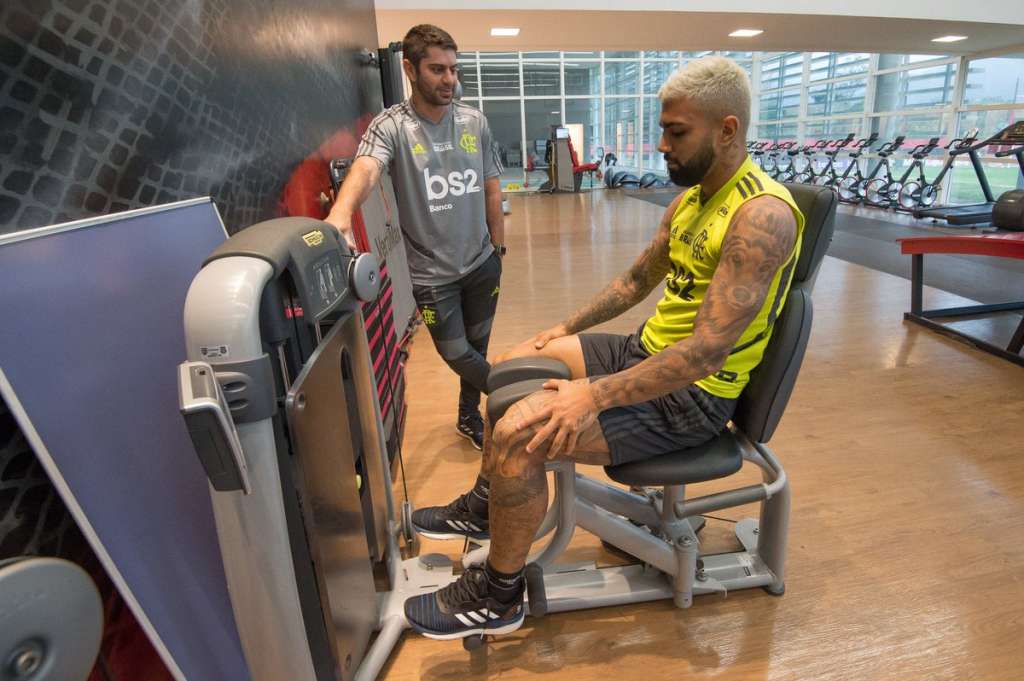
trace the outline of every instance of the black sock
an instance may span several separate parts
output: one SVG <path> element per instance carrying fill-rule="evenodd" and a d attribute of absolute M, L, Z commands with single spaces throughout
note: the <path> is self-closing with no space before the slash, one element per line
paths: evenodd
<path fill-rule="evenodd" d="M 489 481 L 485 479 L 482 475 L 478 475 L 477 481 L 469 495 L 468 502 L 469 510 L 474 514 L 484 519 L 488 518 L 489 498 Z"/>
<path fill-rule="evenodd" d="M 524 586 L 524 578 L 522 569 L 514 573 L 505 573 L 497 571 L 488 560 L 485 567 L 488 580 L 490 595 L 502 603 L 509 603 L 515 600 L 522 594 Z"/>

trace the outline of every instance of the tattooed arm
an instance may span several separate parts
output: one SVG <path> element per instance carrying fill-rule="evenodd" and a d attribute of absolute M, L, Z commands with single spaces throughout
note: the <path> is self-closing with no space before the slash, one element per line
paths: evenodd
<path fill-rule="evenodd" d="M 693 334 L 629 369 L 603 378 L 591 384 L 597 410 L 647 401 L 686 386 L 719 370 L 744 331 L 761 309 L 776 274 L 792 253 L 797 233 L 796 221 L 789 206 L 775 197 L 765 196 L 747 202 L 735 215 L 724 239 L 719 263 L 694 322 Z"/>

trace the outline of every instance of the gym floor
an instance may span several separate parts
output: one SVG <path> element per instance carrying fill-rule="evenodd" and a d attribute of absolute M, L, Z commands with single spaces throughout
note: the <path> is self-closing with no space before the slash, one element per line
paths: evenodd
<path fill-rule="evenodd" d="M 1018 637 L 1024 622 L 1024 583 L 1018 569 L 1024 561 L 1024 468 L 1020 464 L 1020 416 L 1024 411 L 1024 369 L 901 320 L 910 303 L 908 280 L 833 257 L 826 257 L 814 291 L 815 323 L 801 375 L 779 430 L 770 445 L 785 466 L 794 489 L 785 596 L 777 599 L 758 589 L 721 596 L 698 596 L 689 610 L 677 610 L 669 601 L 528 618 L 522 629 L 471 655 L 457 642 L 437 642 L 407 632 L 380 678 L 389 680 L 592 678 L 613 677 L 619 681 L 684 678 L 747 681 L 752 679 L 839 680 L 861 679 L 1017 681 L 1024 658 Z M 492 355 L 563 319 L 630 263 L 651 236 L 663 209 L 617 191 L 509 197 L 512 213 L 506 217 L 509 250 L 491 347 Z M 469 487 L 477 473 L 480 454 L 454 433 L 458 384 L 422 331 L 414 338 L 408 368 L 409 417 L 404 447 L 409 491 L 415 507 L 446 503 Z M 622 557 L 604 550 L 596 538 L 579 529 L 562 562 L 623 563 Z M 732 524 L 712 519 L 701 535 L 704 551 L 733 550 Z M 624 334 L 634 330 L 652 310 L 658 294 L 603 329 Z M 1008 324 L 970 321 L 973 332 L 1008 340 Z M 459 557 L 462 543 L 423 540 L 421 550 Z M 962 300 L 949 292 L 927 290 L 925 306 L 954 305 Z M 731 521 L 756 515 L 756 505 L 719 513 Z M 749 464 L 728 486 L 760 481 Z M 689 489 L 693 496 L 728 487 L 716 481 Z M 396 499 L 402 499 L 401 480 L 395 482 Z"/>

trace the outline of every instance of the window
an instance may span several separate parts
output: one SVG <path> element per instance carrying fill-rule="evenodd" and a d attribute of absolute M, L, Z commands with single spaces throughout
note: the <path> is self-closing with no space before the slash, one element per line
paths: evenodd
<path fill-rule="evenodd" d="M 798 85 L 802 82 L 803 59 L 803 53 L 791 52 L 766 57 L 762 64 L 761 90 L 769 90 L 794 85 Z"/>
<path fill-rule="evenodd" d="M 637 153 L 638 149 L 639 119 L 639 98 L 616 98 L 605 100 L 605 117 L 604 140 L 606 152 L 616 153 L 620 165 L 638 165 Z"/>
<path fill-rule="evenodd" d="M 926 141 L 932 137 L 944 135 L 946 127 L 943 114 L 942 113 L 902 116 L 872 117 L 871 131 L 880 133 L 880 141 L 890 141 L 898 135 L 905 135 L 904 149 Z"/>
<path fill-rule="evenodd" d="M 964 104 L 1015 104 L 1024 103 L 1024 54 L 969 61 L 964 96 Z"/>
<path fill-rule="evenodd" d="M 578 124 L 583 126 L 583 148 L 577 150 L 580 162 L 584 163 L 597 160 L 601 156 L 600 141 L 600 98 L 591 98 L 587 99 L 566 99 L 565 104 L 565 125 Z"/>
<path fill-rule="evenodd" d="M 852 133 L 857 134 L 861 126 L 861 119 L 847 119 L 830 119 L 814 121 L 808 121 L 805 125 L 804 139 L 807 144 L 812 143 L 820 139 L 841 139 Z"/>
<path fill-rule="evenodd" d="M 775 124 L 761 125 L 757 126 L 757 139 L 773 141 L 785 141 L 796 140 L 799 126 L 795 123 L 789 123 L 787 124 Z"/>
<path fill-rule="evenodd" d="M 875 110 L 879 112 L 892 111 L 908 108 L 923 108 L 941 106 L 949 104 L 952 98 L 956 73 L 956 64 L 948 64 L 937 66 L 906 70 L 882 75 L 878 77 Z"/>
<path fill-rule="evenodd" d="M 483 102 L 481 109 L 485 114 L 505 170 L 501 177 L 501 184 L 504 189 L 507 184 L 520 185 L 523 180 L 523 170 L 524 158 L 522 146 L 522 138 L 520 100 L 497 101 L 489 100 Z"/>
<path fill-rule="evenodd" d="M 639 59 L 639 52 L 635 51 L 604 51 L 604 57 L 608 59 Z"/>
<path fill-rule="evenodd" d="M 605 94 L 610 95 L 633 95 L 639 93 L 639 72 L 640 66 L 638 61 L 624 61 L 620 62 L 605 62 Z"/>
<path fill-rule="evenodd" d="M 459 79 L 463 89 L 463 97 L 472 97 L 480 95 L 480 91 L 478 74 L 476 62 L 465 62 L 459 61 Z"/>
<path fill-rule="evenodd" d="M 481 74 L 483 97 L 505 97 L 509 96 L 520 97 L 519 64 L 516 62 L 510 63 L 492 62 L 482 62 L 481 67 Z"/>
<path fill-rule="evenodd" d="M 948 58 L 948 55 L 929 55 L 907 54 L 881 54 L 879 57 L 879 62 L 878 66 L 879 70 L 884 70 L 901 67 L 906 65 Z"/>
<path fill-rule="evenodd" d="M 815 52 L 811 57 L 809 77 L 810 81 L 824 80 L 862 73 L 868 70 L 870 63 L 870 55 L 865 53 L 825 53 Z"/>
<path fill-rule="evenodd" d="M 642 54 L 646 60 L 663 59 L 678 60 L 681 53 L 677 51 L 646 51 Z"/>
<path fill-rule="evenodd" d="M 675 62 L 647 62 L 644 64 L 643 83 L 643 94 L 648 95 L 655 95 L 673 72 L 678 68 Z"/>
<path fill-rule="evenodd" d="M 826 116 L 843 113 L 862 112 L 864 107 L 864 101 L 867 81 L 860 79 L 833 82 L 817 86 L 808 87 L 807 116 Z"/>
<path fill-rule="evenodd" d="M 663 155 L 658 149 L 662 132 L 659 122 L 660 118 L 660 104 L 658 99 L 654 97 L 644 97 L 644 134 L 645 138 L 642 151 L 641 167 L 661 171 L 665 170 L 666 166 Z"/>
<path fill-rule="evenodd" d="M 519 52 L 479 52 L 479 59 L 484 60 L 518 60 L 519 56 Z"/>
<path fill-rule="evenodd" d="M 560 64 L 556 62 L 523 62 L 523 83 L 525 96 L 560 96 L 561 92 L 560 71 Z"/>
<path fill-rule="evenodd" d="M 565 95 L 600 95 L 601 62 L 566 62 L 564 65 Z"/>
<path fill-rule="evenodd" d="M 761 95 L 760 100 L 760 119 L 764 122 L 797 117 L 799 113 L 800 93 L 799 88 L 789 90 L 782 90 Z"/>

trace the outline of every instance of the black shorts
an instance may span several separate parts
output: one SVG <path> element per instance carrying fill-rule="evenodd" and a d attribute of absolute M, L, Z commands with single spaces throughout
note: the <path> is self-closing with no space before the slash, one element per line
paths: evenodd
<path fill-rule="evenodd" d="M 683 388 L 650 401 L 621 407 L 614 407 L 600 412 L 599 419 L 603 434 L 609 445 L 612 465 L 651 458 L 663 454 L 703 444 L 722 432 L 734 412 L 737 400 L 715 396 L 694 385 Z M 588 378 L 598 377 L 628 369 L 650 356 L 642 346 L 638 333 L 627 336 L 600 333 L 579 335 Z"/>

